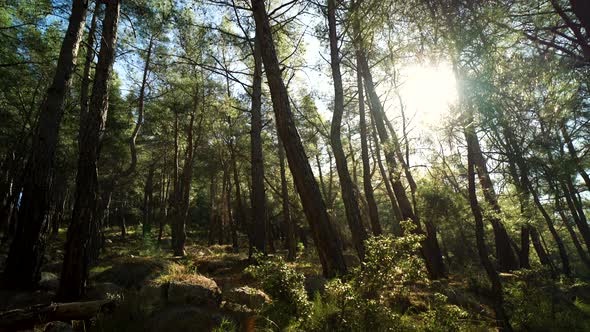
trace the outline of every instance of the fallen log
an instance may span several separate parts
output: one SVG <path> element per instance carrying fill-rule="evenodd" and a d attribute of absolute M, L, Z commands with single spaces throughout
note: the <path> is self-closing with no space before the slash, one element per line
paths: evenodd
<path fill-rule="evenodd" d="M 26 329 L 31 329 L 36 325 L 44 324 L 49 322 L 56 321 L 86 320 L 94 317 L 102 312 L 108 312 L 113 310 L 115 306 L 115 300 L 102 300 L 98 301 L 63 303 L 54 303 L 34 306 L 22 309 L 16 309 L 0 313 L 0 331 L 16 331 Z"/>

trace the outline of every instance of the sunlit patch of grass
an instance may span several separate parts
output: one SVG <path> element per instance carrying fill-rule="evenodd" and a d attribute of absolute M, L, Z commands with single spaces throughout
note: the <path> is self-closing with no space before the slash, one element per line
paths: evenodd
<path fill-rule="evenodd" d="M 589 316 L 590 316 L 590 304 L 586 303 L 579 299 L 576 299 L 574 303 L 574 304 L 580 311 Z"/>
<path fill-rule="evenodd" d="M 91 268 L 89 272 L 92 274 L 98 274 L 110 269 L 114 266 L 111 265 L 105 265 L 101 266 L 96 266 L 92 268 Z"/>
<path fill-rule="evenodd" d="M 180 282 L 193 283 L 197 284 L 202 283 L 205 278 L 207 278 L 202 275 L 197 273 L 192 267 L 177 263 L 173 263 L 168 265 L 165 272 L 153 281 L 157 284 L 162 284 L 174 281 L 175 282 Z"/>

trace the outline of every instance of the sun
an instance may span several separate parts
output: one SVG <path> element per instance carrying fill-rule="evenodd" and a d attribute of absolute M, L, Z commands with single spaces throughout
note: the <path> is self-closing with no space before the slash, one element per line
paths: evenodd
<path fill-rule="evenodd" d="M 458 97 L 455 76 L 451 66 L 446 63 L 440 63 L 436 64 L 411 64 L 400 69 L 400 80 L 401 86 L 397 89 L 405 108 L 406 117 L 414 117 L 417 125 L 436 127 L 443 122 L 445 116 L 448 112 L 450 106 L 456 103 Z M 396 110 L 399 112 L 399 105 Z"/>

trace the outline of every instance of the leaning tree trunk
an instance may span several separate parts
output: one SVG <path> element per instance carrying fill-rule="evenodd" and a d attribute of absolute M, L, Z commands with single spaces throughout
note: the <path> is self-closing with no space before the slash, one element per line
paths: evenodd
<path fill-rule="evenodd" d="M 276 50 L 272 37 L 272 31 L 266 11 L 264 0 L 251 0 L 257 32 L 262 52 L 262 57 L 271 94 L 278 132 L 284 146 L 290 169 L 300 197 L 305 214 L 310 225 L 323 269 L 324 275 L 328 277 L 346 273 L 346 266 L 343 255 L 340 240 L 329 218 L 324 201 L 312 171 L 292 115 L 290 102 L 287 89 L 283 81 Z"/>
<path fill-rule="evenodd" d="M 385 186 L 387 195 L 389 199 L 393 213 L 392 226 L 392 231 L 395 236 L 402 236 L 403 234 L 400 223 L 403 219 L 402 218 L 401 211 L 399 207 L 392 188 L 391 187 L 391 182 L 381 159 L 380 146 L 376 131 L 374 124 L 374 121 L 371 121 L 372 127 L 371 133 L 374 144 L 374 149 L 373 154 L 379 169 L 382 180 Z"/>
<path fill-rule="evenodd" d="M 480 260 L 492 285 L 492 292 L 494 296 L 494 302 L 493 307 L 496 315 L 496 319 L 504 331 L 511 331 L 512 329 L 508 317 L 505 312 L 503 305 L 503 288 L 498 274 L 489 257 L 485 240 L 485 233 L 483 221 L 483 215 L 477 199 L 475 180 L 475 150 L 472 143 L 477 139 L 475 136 L 475 131 L 471 122 L 469 122 L 469 127 L 465 128 L 465 134 L 467 142 L 468 176 L 468 191 L 471 210 L 475 220 L 475 230 L 477 247 Z"/>
<path fill-rule="evenodd" d="M 416 232 L 423 234 L 427 237 L 422 243 L 421 251 L 426 263 L 430 277 L 434 279 L 445 277 L 446 273 L 442 255 L 436 235 L 436 230 L 431 223 L 426 223 L 427 228 L 426 232 L 422 229 L 419 218 L 415 213 L 398 174 L 391 174 L 392 188 L 399 206 L 403 220 L 411 220 L 416 227 Z M 390 173 L 394 173 L 397 168 L 397 163 L 395 159 L 395 151 L 392 150 L 392 144 L 385 123 L 386 121 L 385 116 L 381 103 L 377 94 L 366 56 L 363 50 L 359 50 L 359 58 L 364 79 L 364 83 L 371 106 L 371 111 L 376 128 L 377 133 L 383 145 L 385 157 Z"/>
<path fill-rule="evenodd" d="M 489 218 L 493 228 L 496 250 L 496 257 L 498 264 L 499 271 L 507 271 L 519 269 L 519 263 L 516 255 L 510 244 L 511 240 L 504 225 L 499 217 L 502 212 L 496 196 L 483 153 L 482 153 L 478 137 L 475 133 L 470 139 L 472 139 L 474 158 L 480 185 L 484 194 L 484 198 L 493 210 L 494 215 Z"/>
<path fill-rule="evenodd" d="M 360 120 L 359 121 L 361 144 L 361 156 L 363 168 L 363 186 L 368 208 L 368 212 L 373 235 L 377 236 L 382 234 L 382 229 L 379 220 L 378 208 L 375 199 L 372 184 L 370 165 L 369 154 L 366 116 L 365 109 L 365 105 L 363 89 L 363 80 L 357 53 L 357 83 L 358 107 Z"/>
<path fill-rule="evenodd" d="M 80 42 L 82 38 L 87 10 L 87 1 L 73 1 L 72 10 L 65 36 L 62 43 L 57 65 L 53 79 L 41 108 L 36 130 L 33 137 L 31 154 L 25 169 L 24 184 L 20 203 L 17 229 L 8 254 L 3 278 L 6 284 L 13 287 L 26 288 L 34 287 L 40 279 L 40 269 L 42 264 L 49 228 L 48 211 L 51 198 L 55 156 L 66 96 L 70 88 Z"/>
<path fill-rule="evenodd" d="M 287 228 L 287 243 L 288 253 L 287 260 L 294 261 L 296 257 L 296 233 L 295 221 L 291 218 L 289 205 L 289 201 L 288 186 L 286 176 L 285 159 L 284 148 L 279 140 L 278 148 L 279 152 L 279 159 L 281 182 L 281 197 L 283 222 Z"/>
<path fill-rule="evenodd" d="M 89 270 L 89 248 L 91 244 L 91 235 L 92 225 L 96 222 L 95 213 L 98 196 L 98 186 L 97 163 L 100 151 L 99 147 L 107 116 L 109 83 L 115 56 L 118 23 L 120 11 L 120 0 L 110 0 L 106 4 L 100 50 L 88 113 L 86 117 L 85 126 L 80 131 L 80 140 L 81 146 L 79 154 L 75 200 L 71 223 L 68 232 L 63 266 L 57 298 L 62 301 L 78 300 L 84 293 Z"/>
<path fill-rule="evenodd" d="M 338 38 L 336 28 L 336 5 L 335 0 L 328 0 L 328 18 L 332 76 L 334 84 L 334 108 L 330 136 L 331 145 L 333 150 L 342 194 L 342 198 L 344 205 L 347 219 L 356 251 L 360 259 L 364 260 L 365 250 L 364 242 L 368 237 L 362 221 L 361 214 L 358 204 L 358 198 L 348 169 L 347 160 L 342 146 L 341 135 L 342 118 L 344 111 L 344 96 L 340 66 L 340 57 L 338 43 Z"/>

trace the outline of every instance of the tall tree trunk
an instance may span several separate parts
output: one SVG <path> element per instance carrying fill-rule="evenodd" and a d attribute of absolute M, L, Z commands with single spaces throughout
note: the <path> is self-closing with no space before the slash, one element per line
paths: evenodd
<path fill-rule="evenodd" d="M 98 186 L 97 163 L 100 152 L 100 142 L 107 118 L 109 81 L 115 56 L 120 5 L 120 0 L 111 0 L 106 3 L 106 7 L 98 62 L 92 92 L 91 100 L 84 128 L 81 128 L 81 146 L 78 163 L 78 171 L 76 181 L 76 192 L 72 219 L 68 232 L 63 266 L 57 298 L 61 301 L 71 301 L 79 299 L 84 293 L 89 267 L 89 248 L 91 244 L 91 232 L 95 219 L 96 202 L 98 198 Z"/>
<path fill-rule="evenodd" d="M 368 212 L 373 235 L 377 236 L 382 234 L 382 229 L 379 220 L 378 208 L 375 199 L 372 184 L 372 180 L 370 166 L 366 117 L 365 110 L 365 103 L 364 99 L 362 74 L 358 57 L 358 50 L 357 53 L 357 90 L 358 100 L 359 122 L 361 145 L 361 155 L 363 167 L 363 186 L 368 208 Z"/>
<path fill-rule="evenodd" d="M 529 224 L 521 226 L 521 245 L 519 254 L 520 268 L 531 269 L 530 262 L 530 226 Z M 522 208 L 521 209 L 521 213 L 523 213 Z"/>
<path fill-rule="evenodd" d="M 279 159 L 281 182 L 281 192 L 282 210 L 283 222 L 286 226 L 287 230 L 287 244 L 288 252 L 287 261 L 294 261 L 296 257 L 296 232 L 295 221 L 291 217 L 289 205 L 289 201 L 288 186 L 286 177 L 285 156 L 284 149 L 279 139 L 278 145 L 279 155 Z"/>
<path fill-rule="evenodd" d="M 485 158 L 484 158 L 477 135 L 471 136 L 474 156 L 474 161 L 477 171 L 480 185 L 484 194 L 484 198 L 493 210 L 494 215 L 490 216 L 490 220 L 494 233 L 496 252 L 496 257 L 498 264 L 499 271 L 509 271 L 519 269 L 519 263 L 516 255 L 511 245 L 511 240 L 505 227 L 499 217 L 502 213 L 487 167 Z"/>
<path fill-rule="evenodd" d="M 465 134 L 467 142 L 468 176 L 468 188 L 470 207 L 475 220 L 475 230 L 477 247 L 480 260 L 492 285 L 492 292 L 494 295 L 494 303 L 493 307 L 496 315 L 496 319 L 501 327 L 504 331 L 512 331 L 508 316 L 505 312 L 503 305 L 503 288 L 499 276 L 490 259 L 485 241 L 485 237 L 483 219 L 483 215 L 477 199 L 475 179 L 475 150 L 473 144 L 477 138 L 473 127 L 473 123 L 468 121 L 469 126 L 465 128 Z"/>
<path fill-rule="evenodd" d="M 569 259 L 565 245 L 561 237 L 555 228 L 552 218 L 549 215 L 545 208 L 540 201 L 539 196 L 535 189 L 532 186 L 528 179 L 525 179 L 526 183 L 529 187 L 531 193 L 533 197 L 534 202 L 538 209 L 541 213 L 544 219 L 553 238 L 557 245 L 562 264 L 562 271 L 565 275 L 569 276 L 571 273 L 571 271 Z"/>
<path fill-rule="evenodd" d="M 436 235 L 436 230 L 431 222 L 425 222 L 427 228 L 426 232 L 422 229 L 419 218 L 415 213 L 398 174 L 391 174 L 392 186 L 393 191 L 397 200 L 403 220 L 411 220 L 416 227 L 416 232 L 423 234 L 427 237 L 422 243 L 421 251 L 426 263 L 427 268 L 431 278 L 435 279 L 445 277 L 446 272 L 441 252 Z M 377 133 L 380 139 L 384 149 L 385 158 L 389 168 L 390 173 L 394 173 L 397 168 L 397 163 L 395 159 L 395 151 L 392 150 L 392 144 L 385 123 L 386 121 L 385 116 L 381 103 L 377 94 L 366 56 L 363 50 L 359 50 L 359 58 L 364 79 L 364 83 L 371 106 L 371 111 L 376 128 Z"/>
<path fill-rule="evenodd" d="M 283 143 L 291 172 L 313 235 L 323 269 L 323 274 L 327 277 L 345 274 L 347 270 L 342 251 L 341 242 L 329 218 L 324 201 L 312 171 L 298 132 L 293 119 L 288 92 L 284 84 L 275 46 L 272 37 L 272 32 L 266 10 L 264 0 L 251 0 L 257 32 L 262 52 L 262 57 L 271 94 L 276 121 L 277 129 Z"/>
<path fill-rule="evenodd" d="M 566 200 L 567 205 L 578 228 L 586 245 L 588 251 L 590 254 L 590 227 L 588 224 L 585 214 L 583 210 L 578 203 L 575 190 L 571 181 L 571 179 L 560 179 L 563 194 Z"/>
<path fill-rule="evenodd" d="M 575 231 L 569 221 L 564 212 L 560 200 L 556 195 L 555 199 L 556 203 L 556 210 L 559 214 L 563 224 L 564 224 L 570 236 L 578 254 L 580 258 L 586 267 L 590 269 L 590 259 L 588 255 L 582 246 Z"/>
<path fill-rule="evenodd" d="M 561 127 L 561 132 L 569 152 L 571 157 L 575 164 L 578 171 L 585 183 L 590 191 L 590 177 L 584 168 L 582 163 L 578 155 L 571 138 L 567 130 L 565 123 L 563 123 Z"/>
<path fill-rule="evenodd" d="M 33 288 L 40 279 L 40 269 L 42 264 L 49 228 L 48 211 L 51 198 L 55 156 L 66 96 L 71 86 L 72 76 L 76 63 L 79 46 L 83 34 L 88 2 L 80 0 L 73 2 L 67 30 L 62 43 L 55 73 L 41 108 L 37 126 L 32 142 L 31 151 L 25 170 L 23 190 L 19 208 L 19 222 L 9 252 L 3 277 L 5 284 L 20 288 Z"/>
<path fill-rule="evenodd" d="M 394 235 L 398 236 L 402 236 L 403 234 L 400 223 L 403 219 L 402 218 L 401 211 L 398 205 L 397 200 L 393 191 L 391 187 L 391 182 L 381 159 L 380 146 L 376 131 L 374 124 L 374 121 L 371 121 L 372 126 L 372 130 L 371 132 L 374 143 L 374 149 L 373 154 L 379 169 L 382 180 L 386 189 L 386 192 L 390 202 L 393 215 L 392 224 L 392 231 Z"/>
<path fill-rule="evenodd" d="M 96 38 L 97 21 L 100 14 L 100 10 L 101 2 L 96 1 L 86 42 L 86 49 L 85 60 L 81 83 L 80 94 L 80 120 L 79 127 L 83 129 L 83 122 L 86 117 L 88 106 L 88 97 L 91 76 L 90 75 L 91 69 L 95 53 L 94 46 Z"/>
<path fill-rule="evenodd" d="M 143 208 L 142 215 L 143 213 L 142 233 L 145 238 L 151 231 L 153 221 L 151 218 L 151 211 L 153 204 L 153 186 L 154 188 L 153 180 L 155 169 L 155 162 L 150 167 L 146 181 L 144 189 Z"/>
<path fill-rule="evenodd" d="M 328 0 L 328 18 L 332 76 L 334 84 L 334 108 L 331 126 L 330 139 L 336 163 L 343 201 L 349 226 L 356 251 L 360 259 L 364 260 L 365 250 L 364 242 L 368 237 L 362 221 L 361 214 L 358 204 L 358 200 L 348 168 L 346 157 L 342 146 L 341 137 L 341 133 L 342 119 L 344 111 L 344 97 L 340 67 L 340 58 L 336 22 L 336 7 L 335 0 Z"/>
<path fill-rule="evenodd" d="M 238 244 L 237 223 L 237 219 L 236 217 L 237 213 L 232 214 L 231 193 L 232 182 L 228 174 L 227 184 L 227 188 L 226 201 L 225 203 L 227 207 L 228 215 L 228 219 L 230 234 L 231 241 L 234 252 L 238 252 Z M 239 181 L 234 184 L 239 185 Z"/>
<path fill-rule="evenodd" d="M 262 131 L 262 116 L 261 112 L 262 100 L 262 53 L 260 41 L 261 38 L 257 31 L 255 38 L 253 47 L 254 65 L 251 113 L 251 167 L 252 187 L 251 196 L 252 218 L 248 226 L 248 230 L 252 239 L 253 248 L 260 253 L 266 254 L 265 242 L 266 236 L 265 228 L 266 212 L 266 203 L 264 181 L 264 164 L 261 133 Z"/>
<path fill-rule="evenodd" d="M 531 226 L 530 232 L 533 245 L 541 263 L 544 266 L 551 268 L 553 274 L 553 265 L 552 263 L 549 255 L 543 246 L 540 237 L 539 233 L 536 228 L 532 227 Z"/>
<path fill-rule="evenodd" d="M 127 169 L 122 172 L 120 176 L 122 178 L 126 178 L 132 175 L 135 171 L 137 163 L 137 152 L 136 141 L 144 122 L 144 109 L 146 89 L 151 64 L 152 50 L 154 42 L 154 37 L 152 34 L 149 39 L 148 47 L 146 51 L 146 57 L 144 65 L 142 79 L 138 98 L 137 117 L 136 124 L 129 140 L 129 146 L 131 158 L 131 161 Z"/>
<path fill-rule="evenodd" d="M 210 210 L 209 215 L 210 219 L 209 224 L 209 229 L 208 244 L 212 246 L 215 242 L 215 236 L 217 229 L 216 221 L 217 219 L 216 191 L 217 187 L 217 174 L 213 173 L 211 176 L 210 181 L 209 195 L 210 199 Z"/>

